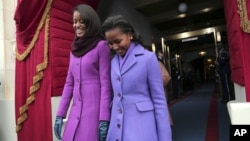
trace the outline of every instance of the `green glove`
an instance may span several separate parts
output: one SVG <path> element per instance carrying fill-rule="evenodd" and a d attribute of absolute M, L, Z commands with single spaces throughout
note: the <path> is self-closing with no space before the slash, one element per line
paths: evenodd
<path fill-rule="evenodd" d="M 98 137 L 99 141 L 106 141 L 106 139 L 108 131 L 109 125 L 109 121 L 101 121 L 99 122 L 99 126 Z"/>
<path fill-rule="evenodd" d="M 61 133 L 63 122 L 63 118 L 61 117 L 56 117 L 54 128 L 54 132 L 56 137 L 57 137 L 58 140 L 62 140 Z"/>

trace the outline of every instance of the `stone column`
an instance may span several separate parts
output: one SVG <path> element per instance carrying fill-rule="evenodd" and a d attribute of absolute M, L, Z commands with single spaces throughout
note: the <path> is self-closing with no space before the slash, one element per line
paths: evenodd
<path fill-rule="evenodd" d="M 0 128 L 0 140 L 3 141 L 16 141 L 17 139 L 16 133 L 15 130 L 15 108 L 14 103 L 15 81 L 15 28 L 14 15 L 16 3 L 16 0 L 0 0 L 0 109 L 1 113 Z"/>

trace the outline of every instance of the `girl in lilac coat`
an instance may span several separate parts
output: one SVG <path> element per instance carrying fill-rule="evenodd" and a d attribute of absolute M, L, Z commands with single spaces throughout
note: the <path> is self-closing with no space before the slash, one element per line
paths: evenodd
<path fill-rule="evenodd" d="M 111 119 L 107 139 L 107 141 L 172 141 L 172 136 L 168 112 L 168 108 L 165 97 L 160 67 L 158 63 L 156 55 L 154 53 L 147 50 L 141 45 L 142 43 L 139 36 L 135 32 L 128 20 L 121 16 L 114 16 L 106 19 L 102 26 L 102 31 L 110 48 L 116 52 L 111 63 L 111 79 L 114 95 L 112 105 Z"/>
<path fill-rule="evenodd" d="M 73 18 L 73 27 L 75 31 L 76 37 L 72 44 L 72 50 L 70 56 L 70 61 L 66 81 L 57 113 L 57 115 L 54 127 L 54 131 L 57 138 L 64 141 L 106 141 L 106 137 L 110 118 L 111 87 L 110 72 L 110 50 L 103 39 L 99 34 L 99 31 L 101 26 L 99 18 L 95 11 L 89 5 L 79 5 L 74 9 Z M 66 118 L 67 113 L 71 100 L 73 101 L 62 138 L 61 134 L 63 119 Z"/>

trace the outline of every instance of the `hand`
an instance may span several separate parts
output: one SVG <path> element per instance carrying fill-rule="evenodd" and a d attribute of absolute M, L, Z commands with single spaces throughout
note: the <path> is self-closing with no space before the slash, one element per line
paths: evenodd
<path fill-rule="evenodd" d="M 101 121 L 99 122 L 99 126 L 98 137 L 99 141 L 106 141 L 106 139 L 108 131 L 109 125 L 109 121 Z"/>
<path fill-rule="evenodd" d="M 64 118 L 60 117 L 57 116 L 55 121 L 54 130 L 55 136 L 56 136 L 58 140 L 62 140 L 61 133 L 63 123 L 63 119 Z"/>
<path fill-rule="evenodd" d="M 180 76 L 179 74 L 177 78 L 178 78 L 178 79 L 179 81 L 181 77 Z"/>

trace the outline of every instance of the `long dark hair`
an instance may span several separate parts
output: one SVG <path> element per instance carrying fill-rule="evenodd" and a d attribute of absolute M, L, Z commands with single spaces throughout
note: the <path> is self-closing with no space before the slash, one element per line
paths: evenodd
<path fill-rule="evenodd" d="M 105 33 L 106 32 L 110 30 L 115 28 L 119 28 L 123 33 L 132 33 L 133 37 L 132 41 L 134 41 L 142 45 L 143 45 L 143 42 L 141 36 L 140 37 L 139 33 L 135 32 L 134 28 L 133 27 L 128 20 L 128 19 L 121 15 L 117 15 L 109 17 L 103 22 L 101 29 L 102 34 L 104 35 Z"/>
<path fill-rule="evenodd" d="M 79 4 L 81 5 L 77 5 L 73 10 L 74 11 L 72 12 L 77 11 L 80 13 L 81 17 L 82 18 L 87 29 L 86 34 L 87 35 L 93 35 L 100 34 L 100 30 L 101 24 L 99 17 L 95 10 L 90 6 L 85 4 Z"/>

